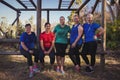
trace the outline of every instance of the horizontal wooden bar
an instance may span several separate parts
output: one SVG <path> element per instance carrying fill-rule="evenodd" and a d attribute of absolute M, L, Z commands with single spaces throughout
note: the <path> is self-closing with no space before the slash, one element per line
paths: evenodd
<path fill-rule="evenodd" d="M 20 0 L 15 0 L 20 4 L 26 9 L 27 9 L 27 6 Z"/>
<path fill-rule="evenodd" d="M 8 3 L 3 0 L 1 2 L 1 3 L 14 10 L 18 12 L 18 10 L 14 7 Z"/>
<path fill-rule="evenodd" d="M 76 11 L 78 9 L 61 9 L 55 8 L 53 9 L 42 9 L 42 11 L 49 11 L 47 10 L 52 11 L 73 11 L 71 10 Z M 36 11 L 36 9 L 19 9 L 17 10 L 24 11 Z"/>
<path fill-rule="evenodd" d="M 6 51 L 0 51 L 0 55 L 21 55 L 20 52 L 21 51 L 8 51 L 10 52 Z"/>
<path fill-rule="evenodd" d="M 19 43 L 20 42 L 19 39 L 0 39 L 0 43 Z"/>

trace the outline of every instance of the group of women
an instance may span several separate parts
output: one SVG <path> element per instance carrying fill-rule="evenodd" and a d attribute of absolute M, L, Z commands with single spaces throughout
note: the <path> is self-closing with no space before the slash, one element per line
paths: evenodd
<path fill-rule="evenodd" d="M 41 33 L 39 39 L 40 43 L 40 47 L 39 54 L 35 49 L 36 37 L 34 32 L 31 32 L 31 25 L 26 23 L 25 28 L 26 31 L 21 35 L 20 40 L 21 43 L 20 48 L 21 54 L 25 56 L 27 59 L 28 64 L 30 72 L 29 77 L 33 77 L 34 73 L 39 72 L 39 70 L 37 66 L 38 60 L 40 60 L 41 66 L 41 68 L 44 68 L 44 59 L 45 55 L 49 55 L 50 59 L 51 68 L 54 68 L 55 56 L 56 56 L 57 65 L 55 70 L 60 73 L 65 74 L 64 68 L 65 56 L 66 51 L 68 44 L 70 44 L 70 48 L 68 52 L 68 54 L 75 67 L 75 71 L 79 72 L 80 70 L 81 65 L 80 58 L 80 51 L 79 51 L 81 48 L 82 47 L 82 50 L 81 55 L 83 59 L 87 65 L 85 69 L 86 72 L 93 72 L 94 70 L 95 61 L 95 57 L 97 46 L 96 40 L 104 31 L 102 27 L 98 24 L 94 22 L 93 21 L 93 16 L 92 14 L 88 14 L 86 18 L 87 20 L 87 22 L 83 24 L 80 24 L 79 19 L 79 17 L 76 13 L 73 18 L 74 24 L 71 29 L 70 26 L 69 26 L 65 24 L 65 19 L 62 15 L 60 18 L 60 24 L 56 25 L 52 33 L 51 28 L 51 24 L 47 22 L 44 26 L 45 27 L 45 31 Z M 87 56 L 88 53 L 91 57 L 91 63 L 89 60 Z M 32 59 L 32 55 L 33 55 L 35 56 L 34 61 L 34 65 Z M 70 35 L 70 40 L 68 40 L 68 32 Z M 84 34 L 84 41 L 82 38 Z M 97 30 L 97 34 L 96 32 Z M 82 46 L 83 45 L 83 48 Z"/>

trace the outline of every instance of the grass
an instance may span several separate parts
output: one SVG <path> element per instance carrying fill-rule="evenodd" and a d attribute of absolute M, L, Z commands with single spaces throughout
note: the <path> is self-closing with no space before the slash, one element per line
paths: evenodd
<path fill-rule="evenodd" d="M 99 61 L 100 63 L 99 55 L 97 56 L 97 60 L 95 68 L 95 72 L 91 74 L 86 74 L 84 70 L 85 66 L 85 64 L 83 60 L 81 61 L 81 65 L 82 65 L 80 73 L 76 73 L 73 69 L 73 65 L 71 61 L 67 55 L 66 57 L 65 64 L 65 68 L 66 74 L 64 75 L 61 74 L 49 69 L 50 65 L 49 62 L 49 58 L 47 55 L 45 58 L 45 63 L 46 61 L 45 67 L 46 68 L 39 73 L 37 74 L 32 78 L 30 79 L 28 77 L 28 71 L 29 73 L 27 65 L 26 60 L 23 56 L 19 55 L 0 55 L 0 80 L 118 80 L 120 79 L 119 73 L 120 75 L 120 60 L 119 60 L 120 58 L 116 59 L 117 58 L 107 55 L 106 58 L 106 63 L 105 70 L 103 72 L 101 71 Z"/>

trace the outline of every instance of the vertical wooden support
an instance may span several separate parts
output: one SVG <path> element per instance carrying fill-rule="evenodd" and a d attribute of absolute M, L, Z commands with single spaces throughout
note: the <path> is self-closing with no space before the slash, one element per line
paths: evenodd
<path fill-rule="evenodd" d="M 47 22 L 49 22 L 49 10 L 47 10 Z"/>
<path fill-rule="evenodd" d="M 104 29 L 103 42 L 103 47 L 102 45 L 103 49 L 103 53 L 101 53 L 100 57 L 101 61 L 100 59 L 101 68 L 101 71 L 104 71 L 105 65 L 105 58 L 106 44 L 106 0 L 102 0 L 102 26 Z"/>
<path fill-rule="evenodd" d="M 18 11 L 17 14 L 17 19 L 18 17 L 17 21 L 16 32 L 16 37 L 18 37 L 19 31 L 18 33 L 19 21 L 19 17 L 20 15 Z"/>
<path fill-rule="evenodd" d="M 17 20 L 17 26 L 19 26 L 19 17 L 18 17 L 20 14 L 19 13 L 18 11 L 17 14 L 18 19 Z"/>
<path fill-rule="evenodd" d="M 37 48 L 40 49 L 40 46 L 39 43 L 40 45 L 39 40 L 39 35 L 41 32 L 41 10 L 42 4 L 42 0 L 37 0 L 37 29 L 36 27 L 37 31 L 36 29 L 37 33 Z"/>

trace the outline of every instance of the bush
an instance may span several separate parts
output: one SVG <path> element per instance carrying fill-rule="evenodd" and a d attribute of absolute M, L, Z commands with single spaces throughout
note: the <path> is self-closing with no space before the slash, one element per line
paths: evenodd
<path fill-rule="evenodd" d="M 115 49 L 118 45 L 119 47 L 120 41 L 120 36 L 119 38 L 120 34 L 120 21 L 118 20 L 117 20 L 112 24 L 113 23 L 108 23 L 107 26 L 107 47 L 111 49 Z"/>

